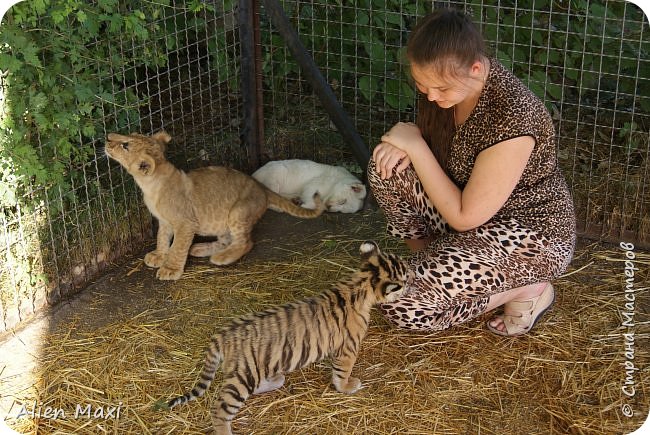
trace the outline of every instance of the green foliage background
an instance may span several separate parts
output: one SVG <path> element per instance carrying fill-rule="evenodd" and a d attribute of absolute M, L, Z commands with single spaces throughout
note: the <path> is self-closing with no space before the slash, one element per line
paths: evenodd
<path fill-rule="evenodd" d="M 127 86 L 135 78 L 123 74 L 129 65 L 164 68 L 169 62 L 166 53 L 178 43 L 173 35 L 179 30 L 202 31 L 203 24 L 198 14 L 191 23 L 170 19 L 161 26 L 171 2 L 100 0 L 89 2 L 78 0 L 29 0 L 16 4 L 5 17 L 0 34 L 0 69 L 5 75 L 5 112 L 0 121 L 0 204 L 9 207 L 25 195 L 25 188 L 32 193 L 39 188 L 61 187 L 66 192 L 77 168 L 87 162 L 94 149 L 81 144 L 91 144 L 109 112 L 113 118 L 109 123 L 118 130 L 138 120 L 138 107 L 144 101 Z M 528 81 L 530 87 L 550 104 L 566 100 L 593 105 L 596 98 L 601 105 L 612 104 L 619 94 L 643 96 L 650 93 L 648 82 L 636 80 L 639 57 L 647 60 L 648 38 L 639 45 L 641 26 L 637 21 L 624 20 L 633 8 L 625 8 L 625 2 L 608 2 L 607 8 L 597 2 L 574 0 L 570 2 L 570 20 L 566 3 L 549 0 L 504 0 L 499 8 L 483 7 L 483 3 L 460 3 L 472 10 L 499 59 Z M 371 0 L 345 1 L 315 0 L 310 3 L 285 2 L 285 6 L 305 44 L 313 54 L 317 64 L 327 71 L 328 80 L 344 83 L 351 77 L 365 101 L 377 101 L 378 96 L 391 110 L 402 111 L 412 107 L 415 93 L 408 81 L 401 54 L 410 27 L 416 19 L 431 10 L 430 2 L 405 3 L 399 0 Z M 265 51 L 264 67 L 267 72 L 275 64 L 274 76 L 264 75 L 270 88 L 282 88 L 288 76 L 297 74 L 298 66 L 283 50 Z M 649 130 L 643 119 L 636 122 L 621 122 L 622 136 L 616 140 L 631 142 Z M 645 115 L 650 114 L 650 97 L 618 101 Z M 209 3 L 193 0 L 182 6 L 193 12 L 212 7 Z M 277 35 L 265 32 L 263 46 L 283 46 Z M 216 42 L 210 49 L 216 60 L 226 55 Z M 134 41 L 121 51 L 110 49 L 124 41 Z M 233 8 L 233 1 L 223 5 L 226 11 Z M 627 146 L 639 147 L 638 139 Z M 123 86 L 116 93 L 115 82 Z M 610 74 L 614 80 L 602 80 Z M 214 64 L 228 65 L 223 60 Z"/>
<path fill-rule="evenodd" d="M 481 1 L 453 2 L 448 4 L 467 10 L 481 27 L 492 54 L 523 79 L 538 96 L 546 101 L 549 108 L 564 101 L 590 106 L 601 105 L 607 109 L 618 107 L 626 111 L 635 110 L 643 120 L 634 125 L 621 123 L 624 139 L 631 139 L 634 134 L 648 132 L 647 116 L 650 112 L 650 83 L 646 71 L 650 68 L 647 20 L 639 8 L 625 1 L 600 2 L 587 0 L 501 0 L 498 5 Z M 417 19 L 432 10 L 432 2 L 404 2 L 400 0 L 368 0 L 346 1 L 315 0 L 309 3 L 284 2 L 287 12 L 318 65 L 326 71 L 330 82 L 346 83 L 353 76 L 353 84 L 366 101 L 381 99 L 391 110 L 402 111 L 413 107 L 415 93 L 408 80 L 402 52 L 410 29 Z M 298 73 L 299 67 L 282 49 L 266 53 L 265 72 L 269 73 L 275 62 L 273 81 L 268 85 L 273 89 L 284 87 L 286 77 Z M 263 46 L 282 47 L 282 42 L 277 35 L 267 34 Z"/>
<path fill-rule="evenodd" d="M 103 153 L 103 143 L 107 131 L 135 131 L 142 126 L 142 116 L 151 110 L 149 88 L 141 83 L 142 78 L 179 66 L 180 52 L 187 58 L 187 47 L 201 43 L 203 50 L 211 52 L 212 71 L 230 77 L 236 77 L 236 68 L 228 50 L 225 32 L 207 32 L 206 19 L 213 8 L 200 1 L 189 1 L 175 6 L 170 0 L 142 1 L 93 0 L 27 0 L 16 4 L 4 15 L 0 29 L 0 201 L 3 231 L 0 235 L 0 317 L 6 317 L 9 311 L 30 312 L 45 299 L 54 302 L 80 284 L 78 280 L 90 277 L 100 261 L 104 263 L 134 247 L 150 227 L 132 180 L 124 178 L 116 167 L 111 172 Z"/>
<path fill-rule="evenodd" d="M 147 101 L 132 90 L 135 68 L 163 68 L 169 64 L 166 52 L 174 49 L 178 32 L 198 33 L 204 24 L 198 15 L 191 16 L 190 22 L 179 22 L 178 17 L 165 18 L 171 2 L 100 0 L 90 2 L 79 0 L 28 0 L 17 4 L 5 15 L 0 32 L 0 69 L 4 74 L 4 112 L 0 120 L 0 204 L 4 207 L 13 205 L 28 193 L 27 207 L 33 200 L 33 194 L 43 189 L 60 189 L 68 192 L 73 179 L 79 175 L 78 169 L 86 164 L 94 151 L 90 145 L 98 134 L 103 137 L 103 125 L 120 130 L 139 121 L 138 108 Z M 184 3 L 183 7 L 193 12 L 211 7 L 197 0 Z"/>

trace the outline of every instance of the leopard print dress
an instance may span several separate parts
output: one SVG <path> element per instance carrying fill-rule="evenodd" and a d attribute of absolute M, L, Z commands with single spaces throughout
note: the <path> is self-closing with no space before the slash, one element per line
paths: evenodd
<path fill-rule="evenodd" d="M 371 160 L 367 172 L 370 186 L 376 199 L 386 216 L 388 234 L 407 239 L 420 239 L 434 236 L 432 242 L 424 249 L 413 254 L 410 263 L 417 276 L 411 292 L 395 303 L 379 306 L 384 315 L 399 327 L 418 330 L 440 330 L 469 320 L 483 313 L 491 295 L 511 289 L 554 279 L 565 271 L 573 255 L 576 234 L 573 204 L 569 190 L 557 164 L 555 133 L 551 117 L 541 101 L 519 80 L 495 59 L 491 59 L 491 68 L 476 106 L 465 122 L 457 127 L 450 150 L 448 171 L 456 185 L 462 189 L 468 181 L 475 161 L 480 152 L 499 142 L 522 136 L 533 136 L 536 143 L 521 178 L 504 206 L 486 223 L 472 230 L 461 232 L 453 231 L 430 202 L 412 166 L 386 180 L 380 179 Z"/>

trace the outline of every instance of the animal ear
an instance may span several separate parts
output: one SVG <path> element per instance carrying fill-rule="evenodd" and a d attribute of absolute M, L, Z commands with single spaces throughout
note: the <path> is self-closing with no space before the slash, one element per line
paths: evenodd
<path fill-rule="evenodd" d="M 172 138 L 171 137 L 166 131 L 162 130 L 150 136 L 153 138 L 153 139 L 163 144 L 166 144 L 170 142 Z"/>
<path fill-rule="evenodd" d="M 373 255 L 374 254 L 378 254 L 379 252 L 379 248 L 377 244 L 373 241 L 366 241 L 361 244 L 360 249 L 360 254 L 362 259 L 366 259 Z"/>
<path fill-rule="evenodd" d="M 126 143 L 130 142 L 130 141 L 134 139 L 129 136 L 122 135 L 117 133 L 109 133 L 107 137 L 109 141 L 113 142 Z"/>
<path fill-rule="evenodd" d="M 166 149 L 166 144 L 170 142 L 171 140 L 171 136 L 163 130 L 160 131 L 152 135 L 151 138 L 156 141 L 159 145 L 162 152 L 164 153 Z"/>
<path fill-rule="evenodd" d="M 356 193 L 366 192 L 365 191 L 365 185 L 360 183 L 356 183 L 351 185 L 351 189 Z"/>
<path fill-rule="evenodd" d="M 404 288 L 401 284 L 391 283 L 382 288 L 382 295 L 385 300 L 390 303 L 395 301 L 401 297 L 403 293 L 401 293 Z"/>
<path fill-rule="evenodd" d="M 402 285 L 393 283 L 386 285 L 386 287 L 384 289 L 384 295 L 390 295 L 390 294 L 400 290 L 402 289 Z"/>
<path fill-rule="evenodd" d="M 147 155 L 145 155 L 136 163 L 137 165 L 136 172 L 142 175 L 149 175 L 153 173 L 156 167 L 154 159 Z"/>

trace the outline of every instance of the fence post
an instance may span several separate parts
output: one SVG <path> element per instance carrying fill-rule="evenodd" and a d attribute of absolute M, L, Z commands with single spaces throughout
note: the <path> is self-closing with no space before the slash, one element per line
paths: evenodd
<path fill-rule="evenodd" d="M 300 40 L 298 34 L 292 27 L 280 3 L 276 0 L 261 0 L 267 14 L 273 24 L 284 40 L 330 117 L 340 133 L 349 144 L 357 161 L 365 172 L 370 156 L 369 149 L 360 136 L 350 118 L 338 102 L 335 95 L 317 67 L 314 61 Z"/>
<path fill-rule="evenodd" d="M 243 121 L 241 129 L 241 142 L 247 149 L 249 170 L 254 170 L 258 168 L 260 163 L 261 148 L 263 144 L 264 119 L 263 114 L 261 71 L 260 27 L 257 0 L 239 0 L 239 9 L 238 14 L 241 51 L 241 89 L 243 105 Z"/>

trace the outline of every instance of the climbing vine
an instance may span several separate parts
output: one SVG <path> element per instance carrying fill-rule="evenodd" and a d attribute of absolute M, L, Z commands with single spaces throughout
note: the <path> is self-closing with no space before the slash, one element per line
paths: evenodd
<path fill-rule="evenodd" d="M 175 42 L 168 35 L 186 24 L 182 20 L 189 16 L 197 33 L 204 23 L 196 13 L 209 6 L 197 0 L 183 3 L 187 13 L 170 19 L 165 16 L 171 0 L 125 2 L 116 0 L 31 0 L 15 4 L 5 16 L 0 31 L 0 70 L 2 74 L 2 108 L 0 115 L 0 206 L 9 207 L 21 201 L 28 207 L 38 193 L 51 188 L 66 193 L 75 177 L 83 176 L 76 170 L 87 164 L 95 148 L 91 144 L 104 124 L 118 130 L 138 120 L 138 108 L 143 103 L 142 96 L 136 95 L 132 86 L 135 69 L 165 67 L 169 62 L 166 48 Z"/>

